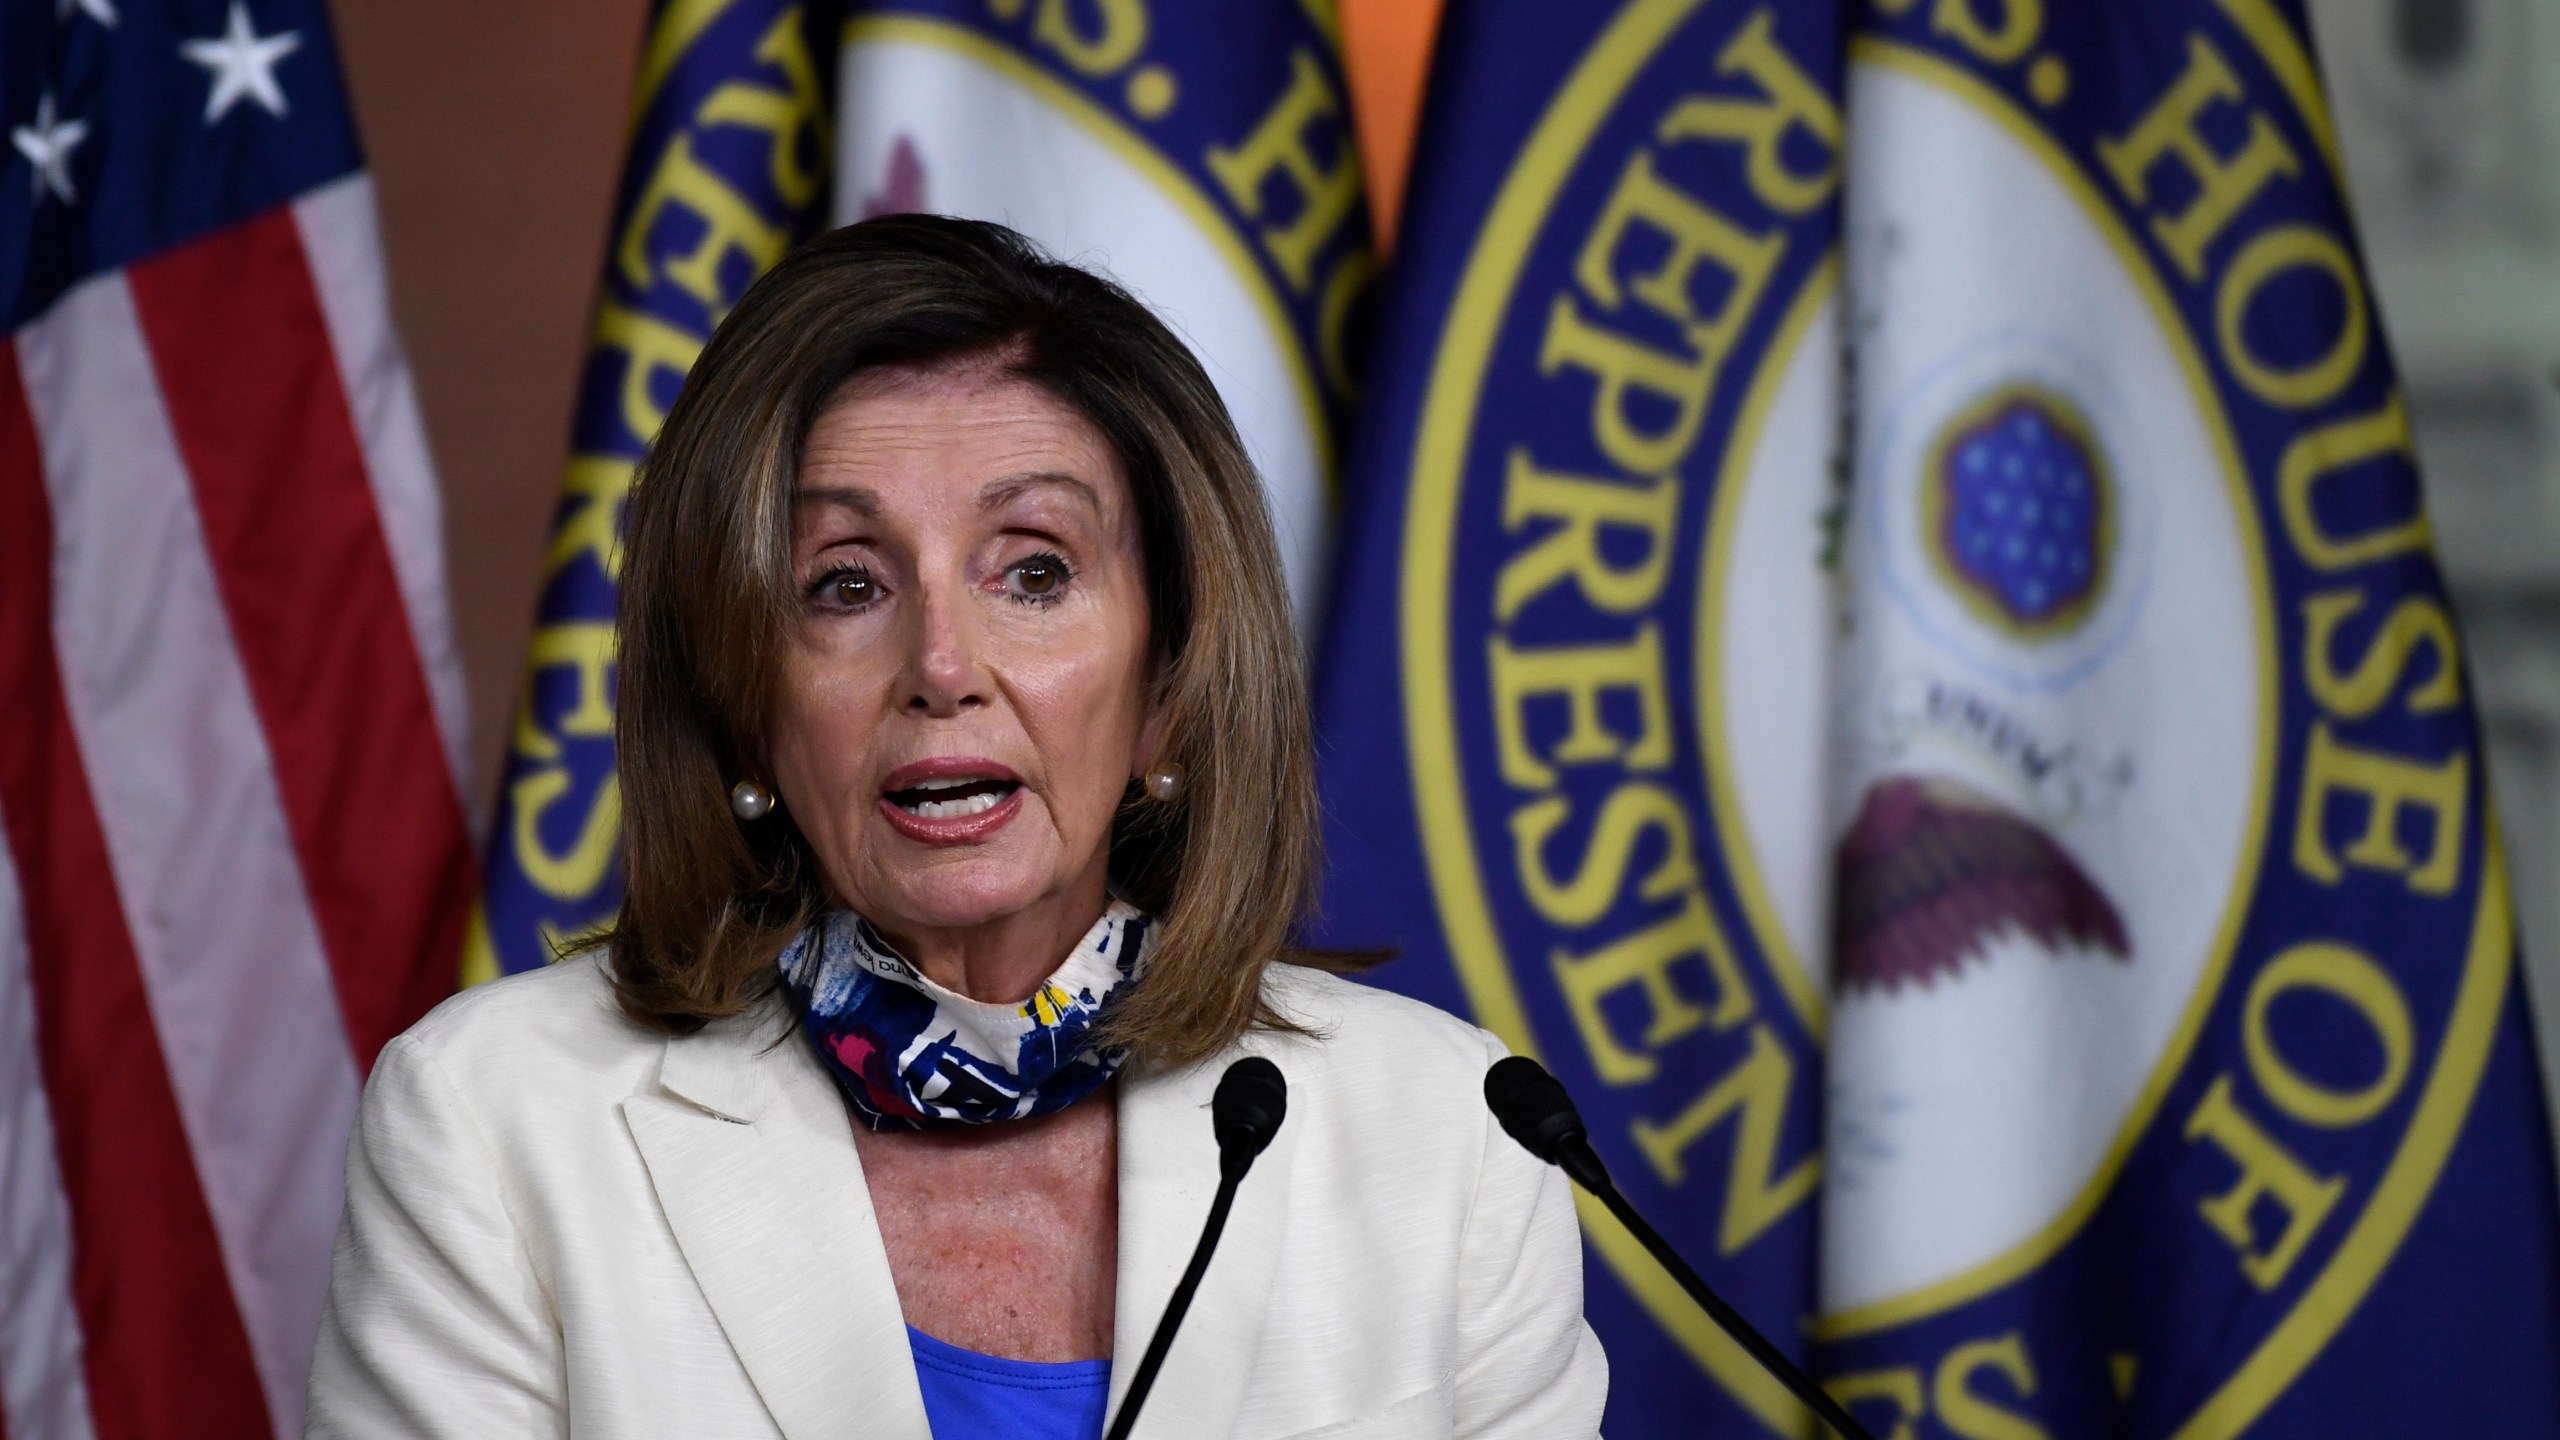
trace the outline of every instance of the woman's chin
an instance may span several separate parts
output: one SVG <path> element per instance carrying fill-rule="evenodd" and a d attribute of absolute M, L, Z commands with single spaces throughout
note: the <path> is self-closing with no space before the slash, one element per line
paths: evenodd
<path fill-rule="evenodd" d="M 874 878 L 852 905 L 876 925 L 892 933 L 967 930 L 995 924 L 1030 910 L 1064 890 L 1051 866 L 1039 863 L 1032 857 L 1000 853 L 989 847 L 976 851 L 941 849 Z"/>

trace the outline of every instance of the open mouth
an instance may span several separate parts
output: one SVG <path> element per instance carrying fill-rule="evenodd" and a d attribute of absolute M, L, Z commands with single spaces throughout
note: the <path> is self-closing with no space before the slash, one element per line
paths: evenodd
<path fill-rule="evenodd" d="M 884 799 L 908 813 L 924 819 L 957 819 L 989 812 L 1021 788 L 1020 781 L 987 777 L 947 777 L 921 780 L 907 786 L 885 792 Z"/>

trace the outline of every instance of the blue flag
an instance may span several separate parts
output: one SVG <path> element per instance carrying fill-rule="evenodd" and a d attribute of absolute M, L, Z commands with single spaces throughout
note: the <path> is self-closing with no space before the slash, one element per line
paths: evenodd
<path fill-rule="evenodd" d="M 1323 941 L 1402 948 L 1379 979 L 1470 1014 L 1565 1078 L 1619 1181 L 1728 1297 L 1807 1361 L 1880 1436 L 2541 1433 L 2559 1400 L 2552 1165 L 2467 680 L 2298 8 L 2269 0 L 2074 6 L 1947 0 L 1852 9 L 1644 0 L 1600 11 L 1462 2 L 1448 17 L 1373 369 L 1319 694 L 1331 853 Z M 1796 1433 L 1801 1418 L 1595 1213 L 1589 1308 L 1613 1359 L 1612 1436 Z"/>

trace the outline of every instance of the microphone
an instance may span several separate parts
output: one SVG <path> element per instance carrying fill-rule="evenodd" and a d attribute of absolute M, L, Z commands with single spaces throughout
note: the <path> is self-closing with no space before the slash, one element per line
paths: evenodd
<path fill-rule="evenodd" d="M 1266 1058 L 1246 1055 L 1229 1066 L 1216 1086 L 1211 1105 L 1213 1130 L 1219 1149 L 1220 1180 L 1199 1240 L 1157 1326 L 1105 1440 L 1126 1440 L 1216 1249 L 1242 1179 L 1279 1130 L 1287 1113 L 1286 1081 L 1280 1069 Z"/>
<path fill-rule="evenodd" d="M 1221 1180 L 1231 1177 L 1238 1181 L 1275 1137 L 1287 1114 L 1287 1086 L 1283 1074 L 1269 1059 L 1249 1055 L 1233 1063 L 1223 1075 L 1212 1099 L 1212 1126 L 1220 1151 Z"/>
<path fill-rule="evenodd" d="M 1505 1131 L 1536 1158 L 1564 1169 L 1568 1176 L 1601 1201 L 1688 1293 L 1753 1359 L 1842 1436 L 1852 1440 L 1875 1440 L 1869 1431 L 1705 1282 L 1617 1189 L 1589 1140 L 1585 1126 L 1564 1086 L 1537 1061 L 1525 1056 L 1508 1056 L 1492 1065 L 1483 1081 L 1487 1104 Z"/>

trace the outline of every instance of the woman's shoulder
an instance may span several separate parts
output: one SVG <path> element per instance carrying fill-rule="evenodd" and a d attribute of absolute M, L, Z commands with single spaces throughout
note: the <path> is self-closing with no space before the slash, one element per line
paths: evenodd
<path fill-rule="evenodd" d="M 1265 977 L 1264 996 L 1274 1010 L 1305 1032 L 1289 1039 L 1323 1068 L 1357 1084 L 1374 1073 L 1393 1074 L 1396 1090 L 1411 1098 L 1425 1092 L 1446 1092 L 1452 1103 L 1480 1107 L 1482 1076 L 1491 1063 L 1508 1052 L 1503 1043 L 1489 1032 L 1436 1006 L 1328 971 L 1297 965 L 1274 965 Z"/>
<path fill-rule="evenodd" d="M 1354 1043 L 1418 1044 L 1476 1055 L 1493 1039 L 1487 1031 L 1432 1004 L 1324 968 L 1293 964 L 1275 964 L 1265 973 L 1264 995 L 1277 1011 L 1307 1028 Z"/>
<path fill-rule="evenodd" d="M 561 1085 L 568 1076 L 612 1083 L 621 1071 L 648 1064 L 663 1048 L 667 1036 L 634 1022 L 618 1008 L 605 957 L 591 953 L 474 986 L 450 997 L 391 1043 L 393 1047 L 428 1061 L 468 1089 L 506 1091 L 523 1084 Z"/>

